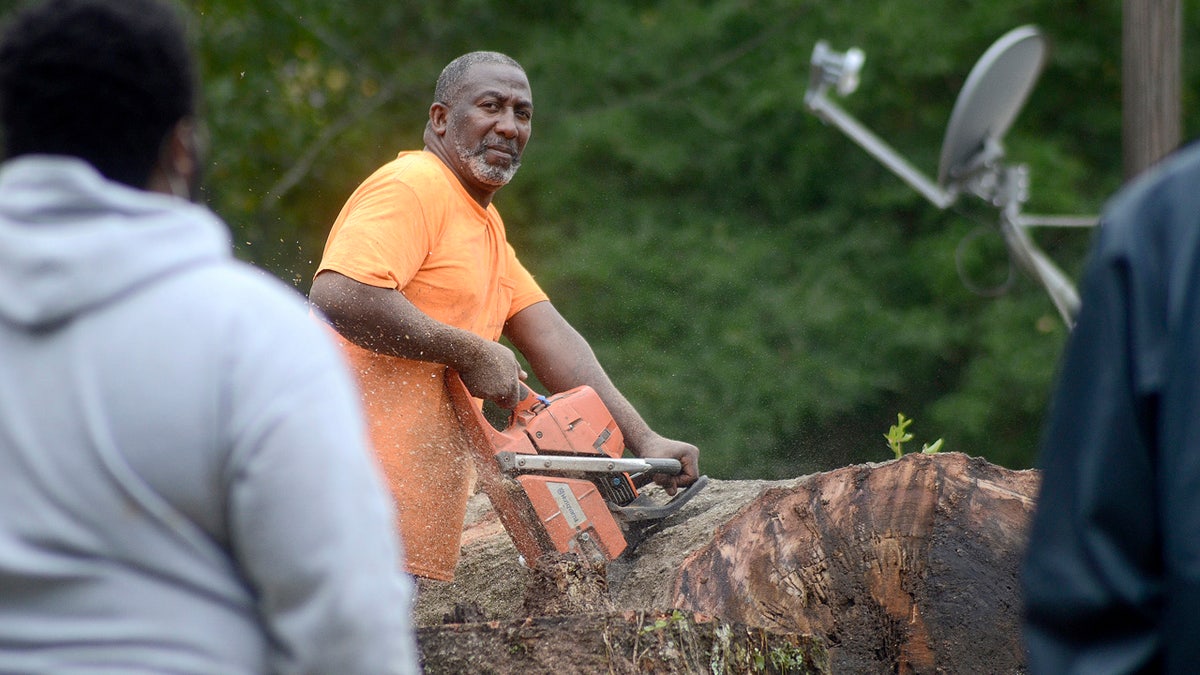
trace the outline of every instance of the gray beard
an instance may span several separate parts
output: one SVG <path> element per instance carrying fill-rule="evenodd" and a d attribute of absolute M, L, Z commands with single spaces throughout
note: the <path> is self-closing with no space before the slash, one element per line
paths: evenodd
<path fill-rule="evenodd" d="M 475 148 L 468 148 L 459 143 L 455 144 L 456 151 L 460 160 L 464 163 L 474 178 L 481 183 L 495 187 L 501 187 L 510 182 L 522 163 L 518 155 L 508 166 L 499 166 L 491 164 L 486 160 L 487 145 L 486 141 Z"/>

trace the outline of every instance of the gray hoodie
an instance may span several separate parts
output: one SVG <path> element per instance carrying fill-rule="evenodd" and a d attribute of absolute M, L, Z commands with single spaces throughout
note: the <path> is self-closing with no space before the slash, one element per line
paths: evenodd
<path fill-rule="evenodd" d="M 411 620 L 412 582 L 400 572 L 390 505 L 368 451 L 358 401 L 338 353 L 297 293 L 231 257 L 228 230 L 210 211 L 173 197 L 136 190 L 106 180 L 85 162 L 63 157 L 31 156 L 0 164 L 0 672 L 357 673 L 416 672 Z"/>

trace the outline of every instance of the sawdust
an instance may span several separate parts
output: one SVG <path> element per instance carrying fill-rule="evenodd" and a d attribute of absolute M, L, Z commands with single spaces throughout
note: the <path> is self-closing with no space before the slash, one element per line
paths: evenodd
<path fill-rule="evenodd" d="M 572 554 L 552 554 L 543 556 L 531 568 L 530 582 L 524 592 L 523 613 L 528 616 L 551 616 L 590 613 L 611 613 L 613 609 L 612 601 L 608 590 L 605 563 L 587 560 L 581 556 Z"/>
<path fill-rule="evenodd" d="M 462 556 L 456 569 L 454 582 L 421 581 L 414 616 L 417 626 L 428 626 L 461 621 L 465 616 L 475 620 L 503 620 L 526 617 L 526 595 L 537 595 L 534 575 L 517 553 L 485 495 L 478 493 L 470 499 L 462 540 Z M 609 598 L 615 609 L 646 610 L 666 609 L 671 606 L 673 573 L 692 551 L 710 541 L 713 531 L 768 487 L 788 485 L 800 478 L 781 481 L 712 481 L 677 513 L 663 521 L 628 553 L 608 565 L 606 582 Z M 669 498 L 656 486 L 648 486 L 643 492 L 661 503 Z"/>

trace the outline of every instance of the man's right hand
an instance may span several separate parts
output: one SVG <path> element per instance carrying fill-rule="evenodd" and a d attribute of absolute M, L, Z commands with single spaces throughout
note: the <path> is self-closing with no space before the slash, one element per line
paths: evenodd
<path fill-rule="evenodd" d="M 526 379 L 527 375 L 520 365 L 513 351 L 498 342 L 480 340 L 478 355 L 467 364 L 461 364 L 457 370 L 468 390 L 475 397 L 492 401 L 506 409 L 513 409 L 521 399 L 520 382 Z"/>

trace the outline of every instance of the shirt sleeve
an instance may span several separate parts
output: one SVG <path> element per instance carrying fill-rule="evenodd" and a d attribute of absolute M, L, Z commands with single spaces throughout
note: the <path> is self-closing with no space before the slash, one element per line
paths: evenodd
<path fill-rule="evenodd" d="M 417 272 L 436 239 L 436 233 L 432 233 L 422 200 L 411 187 L 393 178 L 390 173 L 380 172 L 368 179 L 352 194 L 332 231 L 318 270 L 333 270 L 364 284 L 388 288 L 403 288 Z"/>
<path fill-rule="evenodd" d="M 543 291 L 532 275 L 522 264 L 518 259 L 512 244 L 507 244 L 508 267 L 514 286 L 512 298 L 508 312 L 505 317 L 506 321 L 522 310 L 538 302 L 549 300 L 548 295 Z"/>
<path fill-rule="evenodd" d="M 402 552 L 390 503 L 369 449 L 357 394 L 336 348 L 314 319 L 290 303 L 260 303 L 250 320 L 276 329 L 244 331 L 232 369 L 231 452 L 226 475 L 229 527 L 235 559 L 259 599 L 260 614 L 275 648 L 271 673 L 419 673 L 411 620 L 412 580 L 401 572 Z"/>

